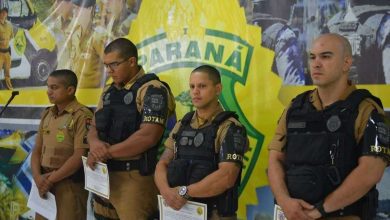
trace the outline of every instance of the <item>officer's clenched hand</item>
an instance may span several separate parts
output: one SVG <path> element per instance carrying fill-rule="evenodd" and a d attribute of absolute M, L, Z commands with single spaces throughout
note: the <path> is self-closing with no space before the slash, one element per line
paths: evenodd
<path fill-rule="evenodd" d="M 306 214 L 314 219 L 317 219 L 322 217 L 320 212 L 316 209 L 311 209 L 313 210 L 308 210 L 307 209 Z"/>
<path fill-rule="evenodd" d="M 53 185 L 53 183 L 49 181 L 48 177 L 49 177 L 51 173 L 48 173 L 41 175 L 37 177 L 35 181 L 41 198 L 46 198 L 46 193 L 50 190 Z"/>
<path fill-rule="evenodd" d="M 168 188 L 160 191 L 161 194 L 168 206 L 176 210 L 180 210 L 185 204 L 188 201 L 182 197 L 178 194 L 178 187 L 174 188 Z"/>
<path fill-rule="evenodd" d="M 289 198 L 285 200 L 280 204 L 280 205 L 288 220 L 311 220 L 315 219 L 313 218 L 308 215 L 307 216 L 307 211 L 315 209 L 313 208 L 315 207 L 306 202 L 300 199 Z"/>
<path fill-rule="evenodd" d="M 94 141 L 94 142 L 90 144 L 90 151 L 88 157 L 87 163 L 89 167 L 93 168 L 95 163 L 99 161 L 101 162 L 106 161 L 106 160 L 111 158 L 111 156 L 108 151 L 108 147 L 111 146 L 107 143 L 99 140 L 98 141 Z"/>

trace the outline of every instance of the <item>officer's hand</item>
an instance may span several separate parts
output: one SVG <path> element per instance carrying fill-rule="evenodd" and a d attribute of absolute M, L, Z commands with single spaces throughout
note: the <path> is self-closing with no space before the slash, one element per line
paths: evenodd
<path fill-rule="evenodd" d="M 313 210 L 306 210 L 305 212 L 306 214 L 314 219 L 317 219 L 322 217 L 321 213 L 316 209 L 311 209 Z"/>
<path fill-rule="evenodd" d="M 111 156 L 108 151 L 109 144 L 105 142 L 103 142 L 99 140 L 100 141 L 95 141 L 95 142 L 90 144 L 90 153 L 96 160 L 97 161 L 102 161 L 100 162 L 106 161 L 106 160 L 111 158 Z"/>
<path fill-rule="evenodd" d="M 41 197 L 42 198 L 46 198 L 46 193 L 50 190 L 53 185 L 53 183 L 47 178 L 49 177 L 51 173 L 48 173 L 41 175 L 35 180 L 39 193 Z"/>
<path fill-rule="evenodd" d="M 161 191 L 161 194 L 168 206 L 176 210 L 180 210 L 185 204 L 188 201 L 182 197 L 178 194 L 178 187 L 175 188 L 168 188 Z"/>
<path fill-rule="evenodd" d="M 87 162 L 88 167 L 90 167 L 93 171 L 95 167 L 95 163 L 98 162 L 97 158 L 96 158 L 90 153 L 89 152 L 87 159 L 86 164 Z"/>
<path fill-rule="evenodd" d="M 303 200 L 299 199 L 290 198 L 285 200 L 280 204 L 284 213 L 288 220 L 312 220 L 316 218 L 313 218 L 307 214 L 307 211 L 315 209 L 313 208 L 315 207 L 311 205 Z"/>

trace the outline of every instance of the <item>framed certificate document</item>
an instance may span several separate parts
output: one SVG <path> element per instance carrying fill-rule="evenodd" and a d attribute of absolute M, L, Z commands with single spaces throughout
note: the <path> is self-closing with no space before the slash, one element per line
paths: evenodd
<path fill-rule="evenodd" d="M 207 220 L 207 205 L 202 203 L 195 202 L 189 201 L 179 210 L 175 210 L 168 206 L 165 202 L 165 201 L 161 195 L 158 195 L 159 208 L 160 212 L 160 219 L 163 220 L 176 220 L 180 219 L 197 220 Z"/>

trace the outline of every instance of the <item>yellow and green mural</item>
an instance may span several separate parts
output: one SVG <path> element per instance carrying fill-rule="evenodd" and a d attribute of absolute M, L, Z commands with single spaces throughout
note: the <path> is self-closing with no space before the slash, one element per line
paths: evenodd
<path fill-rule="evenodd" d="M 34 214 L 25 207 L 32 180 L 29 165 L 29 154 L 34 146 L 34 138 L 42 110 L 50 104 L 46 95 L 45 82 L 50 71 L 61 68 L 70 68 L 76 72 L 81 83 L 76 95 L 80 102 L 94 108 L 105 84 L 110 83 L 101 60 L 104 45 L 118 37 L 130 38 L 139 48 L 139 63 L 148 73 L 155 73 L 169 84 L 176 99 L 176 113 L 178 119 L 193 108 L 188 93 L 188 80 L 191 70 L 200 65 L 207 64 L 217 67 L 222 74 L 223 90 L 220 101 L 225 109 L 236 111 L 241 121 L 247 129 L 250 141 L 250 149 L 245 155 L 241 182 L 238 215 L 239 219 L 273 219 L 273 198 L 266 179 L 268 156 L 267 145 L 271 139 L 279 117 L 285 107 L 296 94 L 312 88 L 306 64 L 306 54 L 312 40 L 321 33 L 341 31 L 353 43 L 358 69 L 365 68 L 364 59 L 376 73 L 369 77 L 359 75 L 358 71 L 354 72 L 353 78 L 360 88 L 366 88 L 382 99 L 386 111 L 390 112 L 390 68 L 385 61 L 390 59 L 390 20 L 388 10 L 390 3 L 383 1 L 359 3 L 345 0 L 298 0 L 294 1 L 264 0 L 86 0 L 88 7 L 79 6 L 76 1 L 55 1 L 1 0 L 0 6 L 9 8 L 9 18 L 14 28 L 14 37 L 10 44 L 12 55 L 11 79 L 14 89 L 20 91 L 0 118 L 0 219 L 30 219 Z M 0 70 L 0 105 L 2 110 L 12 93 L 6 87 Z M 384 186 L 379 211 L 386 216 L 390 211 L 390 194 Z M 353 36 L 338 26 L 347 27 L 351 20 L 343 19 L 346 13 L 355 13 L 354 23 L 357 28 Z M 376 21 L 369 23 L 360 19 L 361 10 L 353 11 L 356 7 L 364 9 Z M 374 39 L 368 39 L 359 26 L 376 28 Z M 373 65 L 368 58 L 374 49 L 377 56 Z M 383 181 L 390 181 L 390 174 L 387 170 Z"/>

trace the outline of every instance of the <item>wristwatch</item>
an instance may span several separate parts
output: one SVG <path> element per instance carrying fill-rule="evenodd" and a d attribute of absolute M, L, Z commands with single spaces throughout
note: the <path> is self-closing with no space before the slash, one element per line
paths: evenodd
<path fill-rule="evenodd" d="M 179 195 L 187 200 L 191 199 L 191 198 L 188 194 L 188 190 L 187 186 L 180 186 L 178 190 L 178 193 Z"/>
<path fill-rule="evenodd" d="M 321 216 L 322 217 L 326 217 L 327 214 L 326 211 L 325 211 L 323 206 L 324 202 L 322 199 L 321 201 L 315 204 L 314 207 L 320 212 Z"/>

